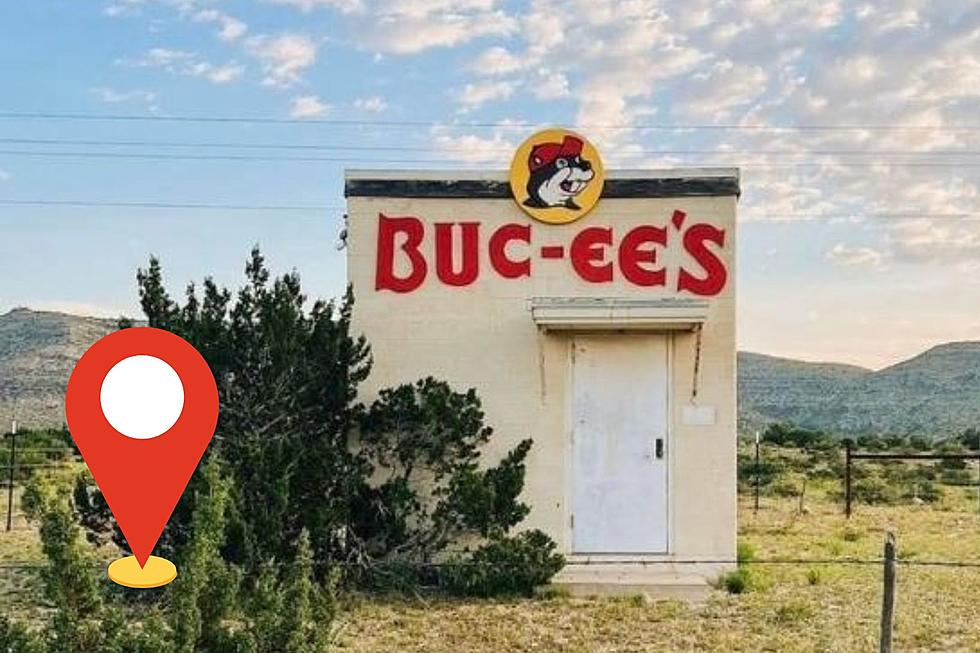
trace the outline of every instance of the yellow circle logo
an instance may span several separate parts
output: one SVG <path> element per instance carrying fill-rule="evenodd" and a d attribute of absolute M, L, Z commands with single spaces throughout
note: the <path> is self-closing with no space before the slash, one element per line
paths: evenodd
<path fill-rule="evenodd" d="M 551 224 L 566 224 L 581 218 L 593 208 L 600 198 L 604 182 L 603 164 L 596 148 L 582 136 L 571 131 L 562 129 L 548 129 L 536 133 L 523 142 L 516 152 L 511 165 L 509 178 L 513 196 L 520 207 L 534 219 Z"/>

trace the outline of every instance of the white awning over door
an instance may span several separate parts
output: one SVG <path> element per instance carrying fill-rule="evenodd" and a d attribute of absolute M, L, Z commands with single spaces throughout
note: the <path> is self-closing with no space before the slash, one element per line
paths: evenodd
<path fill-rule="evenodd" d="M 598 297 L 551 297 L 547 298 L 532 298 L 529 306 L 533 321 L 542 330 L 553 331 L 635 330 L 640 331 L 693 331 L 707 319 L 709 301 L 693 299 L 645 299 Z"/>

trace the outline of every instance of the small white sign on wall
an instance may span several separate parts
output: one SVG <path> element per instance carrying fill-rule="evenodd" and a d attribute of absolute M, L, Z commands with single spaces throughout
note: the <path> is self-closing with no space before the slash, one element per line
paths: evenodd
<path fill-rule="evenodd" d="M 713 426 L 716 422 L 716 409 L 712 406 L 702 406 L 689 404 L 682 407 L 682 421 L 684 425 L 695 426 Z"/>

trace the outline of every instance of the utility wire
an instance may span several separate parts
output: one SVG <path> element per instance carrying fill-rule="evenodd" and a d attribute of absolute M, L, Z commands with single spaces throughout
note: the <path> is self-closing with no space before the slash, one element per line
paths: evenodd
<path fill-rule="evenodd" d="M 283 118 L 263 116 L 173 115 L 101 114 L 16 111 L 2 111 L 0 119 L 15 120 L 35 120 L 206 123 L 283 124 L 387 127 L 427 127 L 451 129 L 490 128 L 502 128 L 519 129 L 539 126 L 543 123 L 531 121 L 479 121 L 460 123 L 443 123 L 435 121 L 409 120 L 374 120 L 331 118 Z M 826 124 L 775 125 L 730 123 L 700 124 L 665 124 L 583 123 L 575 127 L 582 129 L 690 131 L 695 130 L 780 132 L 791 131 L 917 131 L 980 132 L 980 125 L 904 125 L 873 123 L 832 125 Z"/>
<path fill-rule="evenodd" d="M 287 156 L 262 155 L 202 154 L 136 153 L 98 152 L 42 151 L 18 150 L 0 150 L 0 155 L 13 156 L 129 159 L 170 160 L 225 160 L 229 161 L 296 162 L 366 163 L 379 164 L 444 164 L 448 161 L 442 159 L 382 159 L 339 157 Z"/>
<path fill-rule="evenodd" d="M 240 211 L 305 212 L 344 211 L 347 207 L 339 205 L 240 204 L 224 203 L 174 203 L 159 201 L 121 201 L 75 200 L 23 199 L 0 198 L 0 206 L 58 207 L 75 208 L 127 208 L 181 210 L 219 210 Z M 963 212 L 959 213 L 899 212 L 889 213 L 885 212 L 873 213 L 854 212 L 850 213 L 784 213 L 762 214 L 747 212 L 739 215 L 740 220 L 784 219 L 794 220 L 892 219 L 897 220 L 920 219 L 938 219 L 967 220 L 980 219 L 980 213 Z M 606 215 L 626 215 L 615 211 Z"/>
<path fill-rule="evenodd" d="M 0 205 L 56 207 L 99 208 L 134 208 L 157 209 L 258 211 L 301 212 L 317 212 L 337 210 L 344 210 L 344 207 L 333 205 L 293 205 L 259 204 L 253 205 L 217 203 L 174 203 L 150 201 L 111 201 L 12 199 L 0 198 Z"/>
<path fill-rule="evenodd" d="M 413 152 L 433 154 L 458 153 L 472 154 L 475 148 L 469 147 L 448 146 L 439 148 L 411 146 L 283 143 L 231 141 L 233 142 L 194 141 L 100 140 L 52 138 L 0 138 L 0 143 L 15 145 L 61 145 L 103 147 L 147 147 L 221 149 L 324 151 Z M 697 155 L 730 157 L 749 155 L 774 156 L 876 156 L 971 157 L 980 156 L 980 150 L 928 150 L 894 149 L 856 150 L 852 149 L 824 150 L 806 149 L 794 151 L 769 149 L 745 149 L 737 150 L 701 149 L 648 149 L 632 150 L 631 154 L 646 156 L 682 156 Z M 481 148 L 480 153 L 507 155 L 513 154 L 514 148 Z"/>
<path fill-rule="evenodd" d="M 0 150 L 0 156 L 20 156 L 46 158 L 115 159 L 228 161 L 251 162 L 295 162 L 387 165 L 396 164 L 452 165 L 475 166 L 488 164 L 477 162 L 454 162 L 452 157 L 441 159 L 386 159 L 339 157 L 250 155 L 221 154 L 217 155 L 199 154 L 139 153 Z M 738 162 L 726 162 L 726 164 L 750 170 L 809 169 L 820 169 L 830 167 L 894 167 L 917 168 L 970 169 L 980 168 L 980 163 L 947 162 L 871 161 L 828 161 L 822 162 L 766 163 Z"/>

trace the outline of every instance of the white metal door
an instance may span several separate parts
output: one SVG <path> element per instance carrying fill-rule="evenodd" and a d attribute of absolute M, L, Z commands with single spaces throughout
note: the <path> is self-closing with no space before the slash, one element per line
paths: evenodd
<path fill-rule="evenodd" d="M 573 425 L 572 521 L 573 551 L 577 553 L 662 553 L 667 551 L 667 499 L 668 349 L 666 336 L 647 334 L 619 335 L 576 337 L 574 341 L 573 386 Z"/>

